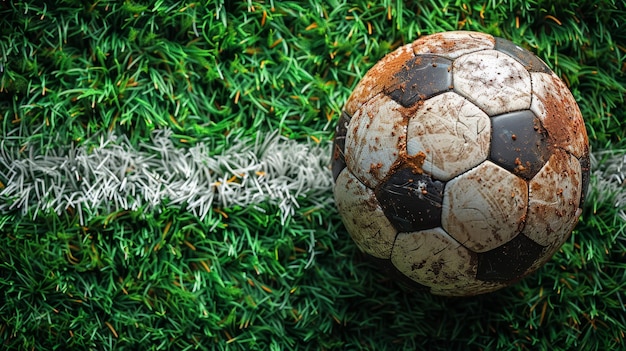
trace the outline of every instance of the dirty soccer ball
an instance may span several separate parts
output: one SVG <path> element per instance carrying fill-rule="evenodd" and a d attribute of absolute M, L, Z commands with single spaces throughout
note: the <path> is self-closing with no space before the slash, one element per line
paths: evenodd
<path fill-rule="evenodd" d="M 334 197 L 345 226 L 358 247 L 380 265 L 439 295 L 473 295 L 493 291 L 517 281 L 540 267 L 555 253 L 568 237 L 577 223 L 589 181 L 589 147 L 583 119 L 575 101 L 565 84 L 535 55 L 507 40 L 476 32 L 446 32 L 423 37 L 392 52 L 370 69 L 356 87 L 346 103 L 337 126 L 333 154 Z"/>

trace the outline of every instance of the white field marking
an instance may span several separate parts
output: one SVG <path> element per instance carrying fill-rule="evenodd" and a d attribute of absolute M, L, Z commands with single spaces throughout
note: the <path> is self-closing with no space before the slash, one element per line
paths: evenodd
<path fill-rule="evenodd" d="M 593 192 L 597 198 L 598 203 L 604 202 L 607 196 L 614 196 L 614 205 L 618 212 L 618 216 L 624 221 L 626 221 L 626 150 L 605 150 L 591 153 L 591 166 L 592 172 L 588 194 L 588 199 Z"/>
<path fill-rule="evenodd" d="M 172 141 L 172 130 L 159 130 L 154 132 L 148 142 L 133 146 L 125 136 L 110 135 L 101 137 L 97 147 L 89 149 L 85 146 L 60 148 L 43 154 L 36 149 L 18 150 L 6 147 L 4 141 L 0 141 L 0 180 L 6 183 L 0 191 L 0 214 L 18 210 L 23 216 L 54 213 L 59 215 L 71 208 L 76 212 L 82 225 L 95 215 L 103 215 L 122 210 L 160 211 L 165 206 L 178 206 L 203 219 L 212 208 L 245 207 L 267 203 L 278 206 L 283 224 L 294 214 L 300 199 L 307 197 L 307 202 L 323 207 L 332 202 L 332 177 L 330 169 L 330 143 L 300 143 L 273 133 L 259 136 L 255 139 L 234 140 L 219 154 L 212 154 L 210 144 L 200 143 L 188 148 L 176 147 Z"/>

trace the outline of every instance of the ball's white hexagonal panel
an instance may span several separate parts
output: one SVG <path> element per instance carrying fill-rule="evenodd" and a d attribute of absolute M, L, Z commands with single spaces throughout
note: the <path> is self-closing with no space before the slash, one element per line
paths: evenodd
<path fill-rule="evenodd" d="M 526 272 L 528 273 L 537 270 L 550 260 L 555 253 L 561 248 L 561 244 L 556 244 L 558 245 L 546 246 L 544 252 L 540 258 L 531 265 Z M 569 235 L 574 229 L 578 222 L 579 217 L 582 213 L 582 209 L 578 208 L 576 212 L 574 220 L 571 221 L 566 225 L 562 227 L 563 232 L 568 234 L 562 240 L 566 240 Z"/>
<path fill-rule="evenodd" d="M 452 31 L 448 32 L 438 33 L 422 37 L 412 43 L 414 54 L 436 54 L 450 59 L 454 59 L 462 55 L 481 50 L 493 49 L 495 45 L 494 37 L 484 33 L 460 31 Z"/>
<path fill-rule="evenodd" d="M 406 128 L 405 117 L 402 112 L 402 107 L 386 95 L 379 94 L 367 102 L 355 113 L 350 122 L 346 136 L 345 153 L 346 164 L 353 174 L 366 185 L 373 189 L 386 177 L 391 167 L 401 153 L 406 152 Z"/>
<path fill-rule="evenodd" d="M 398 270 L 412 279 L 421 283 L 425 282 L 429 286 L 448 286 L 454 283 L 460 276 L 475 277 L 477 265 L 473 261 L 470 252 L 447 234 L 441 227 L 410 233 L 399 233 L 391 255 L 391 260 Z"/>
<path fill-rule="evenodd" d="M 490 135 L 490 119 L 484 112 L 463 97 L 453 92 L 448 92 L 426 100 L 423 104 L 409 120 L 407 130 L 407 155 L 414 156 L 421 152 L 426 156 L 422 168 L 426 173 L 439 180 L 446 181 L 475 166 L 487 159 L 489 153 Z"/>
<path fill-rule="evenodd" d="M 529 183 L 529 209 L 523 233 L 528 237 L 541 245 L 552 247 L 561 245 L 571 233 L 571 229 L 578 219 L 579 202 L 581 197 L 582 173 L 580 164 L 575 157 L 560 149 L 556 149 L 548 161 L 540 171 Z"/>
<path fill-rule="evenodd" d="M 400 71 L 402 65 L 414 56 L 411 44 L 407 44 L 388 54 L 374 65 L 359 82 L 346 102 L 343 109 L 350 115 L 354 115 L 359 108 L 372 98 L 393 84 L 393 73 Z"/>
<path fill-rule="evenodd" d="M 453 83 L 455 91 L 466 97 L 491 116 L 529 108 L 531 101 L 531 84 L 530 75 L 523 65 L 504 53 L 494 50 L 484 50 L 461 56 L 453 62 Z"/>
<path fill-rule="evenodd" d="M 461 245 L 441 228 L 436 228 L 417 232 L 398 234 L 391 256 L 392 262 L 400 272 L 419 283 L 431 287 L 431 293 L 443 295 L 466 295 L 493 290 L 498 285 L 493 283 L 481 282 L 476 279 L 477 264 L 475 258 L 469 250 Z"/>
<path fill-rule="evenodd" d="M 375 257 L 380 258 L 389 259 L 395 238 L 397 233 L 383 212 L 377 200 L 373 191 L 364 185 L 345 168 L 344 168 L 337 178 L 334 190 L 335 201 L 343 222 L 348 232 L 351 236 L 353 240 L 362 251 Z"/>
<path fill-rule="evenodd" d="M 551 144 L 567 150 L 578 158 L 588 153 L 588 140 L 584 123 L 581 113 L 577 104 L 571 93 L 567 87 L 556 75 L 536 72 L 532 72 L 531 76 L 533 87 L 532 101 L 530 109 L 538 116 L 547 132 Z"/>
<path fill-rule="evenodd" d="M 463 245 L 475 252 L 485 252 L 503 244 L 511 239 L 521 231 L 526 215 L 528 199 L 528 189 L 525 181 L 506 170 L 489 161 L 485 161 L 475 168 L 451 180 L 446 184 L 442 209 L 442 226 L 450 235 Z"/>

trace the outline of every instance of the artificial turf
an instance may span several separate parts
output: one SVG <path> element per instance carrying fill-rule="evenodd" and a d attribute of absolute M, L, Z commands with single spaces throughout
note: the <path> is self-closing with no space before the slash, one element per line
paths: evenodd
<path fill-rule="evenodd" d="M 415 350 L 611 350 L 626 349 L 626 247 L 622 158 L 625 153 L 626 89 L 626 6 L 623 1 L 364 1 L 219 1 L 207 2 L 165 1 L 115 1 L 0 2 L 0 341 L 1 350 L 301 350 Z M 572 236 L 548 264 L 519 283 L 491 294 L 465 298 L 445 298 L 408 290 L 377 271 L 375 264 L 362 259 L 343 227 L 334 206 L 324 158 L 343 104 L 366 70 L 392 49 L 426 34 L 455 29 L 481 31 L 512 40 L 537 54 L 568 84 L 583 113 L 593 152 L 593 177 L 581 221 Z M 58 188 L 61 195 L 79 194 L 86 181 L 73 170 L 52 174 L 38 160 L 71 160 L 111 152 L 109 161 L 119 169 L 118 181 L 136 171 L 120 158 L 124 151 L 140 153 L 148 166 L 166 164 L 169 158 L 200 154 L 207 156 L 188 166 L 195 172 L 206 172 L 211 185 L 195 185 L 211 193 L 209 210 L 195 211 L 191 195 L 184 201 L 167 195 L 155 202 L 93 201 L 89 207 L 73 207 L 71 198 L 55 207 L 46 193 Z M 186 168 L 156 167 L 157 187 L 185 177 Z M 248 192 L 233 188 L 259 185 L 259 197 L 243 201 Z M 268 154 L 259 144 L 268 139 L 285 145 Z M 273 196 L 271 184 L 288 184 L 283 193 Z M 316 157 L 287 158 L 296 149 Z M 305 166 L 319 169 L 315 176 L 297 172 Z M 30 184 L 33 193 L 18 197 L 16 192 Z M 154 144 L 155 135 L 167 136 L 167 142 Z"/>

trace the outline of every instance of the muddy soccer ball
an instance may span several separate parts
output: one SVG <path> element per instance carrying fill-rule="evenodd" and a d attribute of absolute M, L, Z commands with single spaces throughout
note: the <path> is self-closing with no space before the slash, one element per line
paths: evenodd
<path fill-rule="evenodd" d="M 475 32 L 446 32 L 423 37 L 390 53 L 369 70 L 355 88 L 345 105 L 336 130 L 333 153 L 334 196 L 344 224 L 357 246 L 383 268 L 391 270 L 415 284 L 439 295 L 472 295 L 493 291 L 517 281 L 540 267 L 555 253 L 571 233 L 578 220 L 589 180 L 589 145 L 581 113 L 567 86 L 536 56 L 510 41 Z"/>

